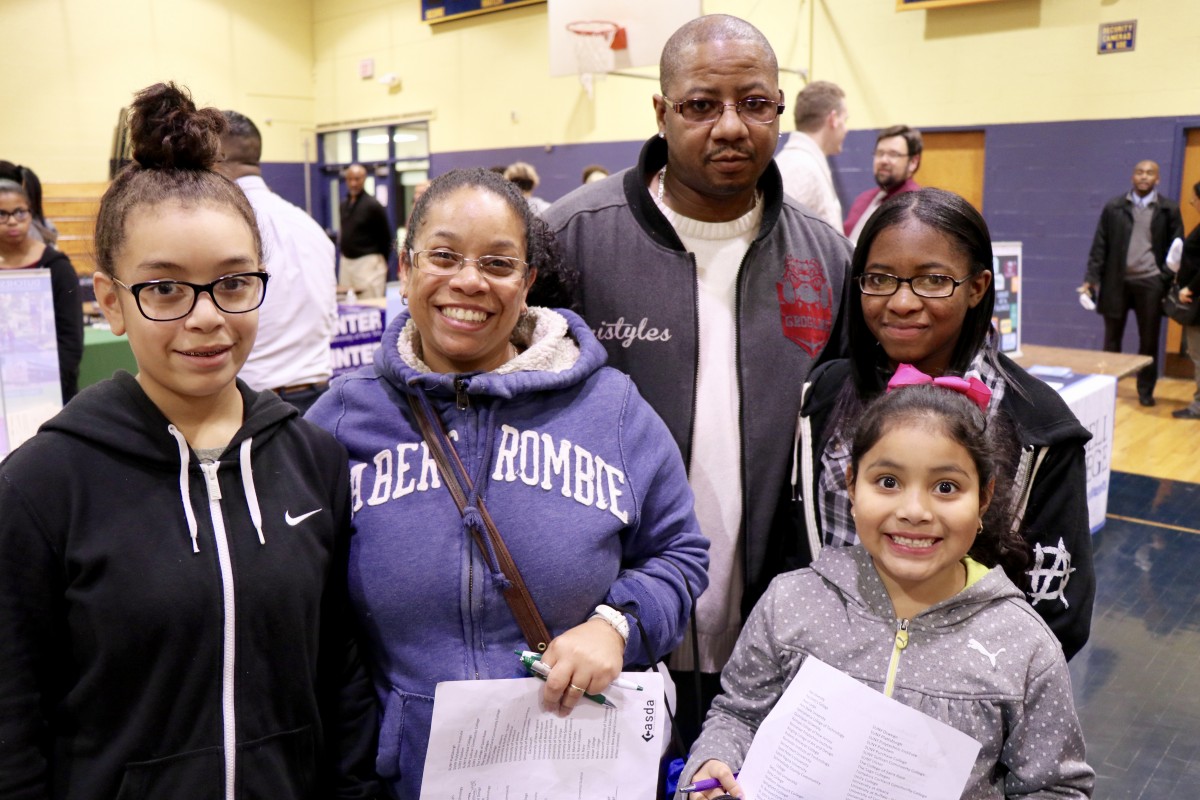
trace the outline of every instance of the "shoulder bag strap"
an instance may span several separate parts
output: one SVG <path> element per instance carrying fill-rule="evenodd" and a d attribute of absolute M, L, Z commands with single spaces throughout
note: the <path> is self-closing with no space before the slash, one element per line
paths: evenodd
<path fill-rule="evenodd" d="M 481 498 L 477 499 L 477 507 L 501 570 L 511 585 L 503 593 L 521 630 L 532 650 L 539 653 L 545 652 L 551 637 L 520 573 Z M 472 489 L 470 478 L 450 441 L 439 416 L 429 413 L 419 399 L 409 392 L 406 396 L 415 415 L 424 439 L 461 514 L 467 506 L 467 492 Z M 475 525 L 468 525 L 477 545 L 486 558 L 487 550 L 481 533 Z"/>

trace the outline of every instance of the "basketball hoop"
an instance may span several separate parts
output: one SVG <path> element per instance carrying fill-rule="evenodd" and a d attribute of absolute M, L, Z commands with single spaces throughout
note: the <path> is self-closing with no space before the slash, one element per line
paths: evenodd
<path fill-rule="evenodd" d="M 580 81 L 587 93 L 589 98 L 593 98 L 593 79 L 595 75 L 611 72 L 615 69 L 615 51 L 627 49 L 627 41 L 626 30 L 613 21 L 575 21 L 567 24 L 566 29 L 572 35 Z"/>

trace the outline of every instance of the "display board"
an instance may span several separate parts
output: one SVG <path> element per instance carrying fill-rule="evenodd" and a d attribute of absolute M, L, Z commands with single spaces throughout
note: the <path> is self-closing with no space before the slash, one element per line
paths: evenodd
<path fill-rule="evenodd" d="M 1089 527 L 1094 534 L 1105 524 L 1110 481 L 1115 423 L 1117 378 L 1109 375 L 1077 375 L 1068 368 L 1034 365 L 1027 370 L 1057 391 L 1080 422 L 1093 436 L 1085 447 L 1087 496 Z"/>
<path fill-rule="evenodd" d="M 996 288 L 995 307 L 993 311 L 993 324 L 1000 337 L 999 348 L 1004 353 L 1020 353 L 1020 308 L 1019 297 L 1021 289 L 1022 257 L 1022 244 L 1018 242 L 995 242 L 993 246 L 993 278 Z"/>
<path fill-rule="evenodd" d="M 35 434 L 40 425 L 61 410 L 61 386 L 58 366 L 57 343 L 50 273 L 48 269 L 0 271 L 0 459 Z"/>
<path fill-rule="evenodd" d="M 372 304 L 338 304 L 338 329 L 331 342 L 332 373 L 336 376 L 353 371 L 372 363 L 385 327 L 385 308 Z"/>
<path fill-rule="evenodd" d="M 438 23 L 527 5 L 544 4 L 547 0 L 421 0 L 422 21 L 428 23 Z"/>

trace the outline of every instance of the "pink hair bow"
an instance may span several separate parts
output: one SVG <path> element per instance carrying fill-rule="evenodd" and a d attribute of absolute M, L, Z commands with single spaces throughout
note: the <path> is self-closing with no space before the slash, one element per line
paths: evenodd
<path fill-rule="evenodd" d="M 965 378 L 950 376 L 934 378 L 922 372 L 910 364 L 901 364 L 887 384 L 887 392 L 908 385 L 929 384 L 946 388 L 964 395 L 986 413 L 992 394 L 991 390 L 982 381 L 975 377 Z"/>

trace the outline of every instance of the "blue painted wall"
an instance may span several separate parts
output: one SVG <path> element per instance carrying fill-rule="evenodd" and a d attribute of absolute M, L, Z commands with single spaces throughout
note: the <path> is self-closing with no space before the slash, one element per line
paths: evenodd
<path fill-rule="evenodd" d="M 1160 192 L 1178 200 L 1186 129 L 1200 127 L 1200 116 L 978 126 L 985 134 L 984 211 L 995 241 L 1022 241 L 1024 260 L 1022 338 L 1024 342 L 1097 349 L 1102 345 L 1102 323 L 1098 316 L 1079 307 L 1075 290 L 1082 281 L 1095 225 L 1105 201 L 1128 190 L 1134 163 L 1145 158 L 1157 161 L 1161 168 Z M 614 172 L 634 164 L 643 142 L 637 141 L 432 153 L 430 174 L 435 176 L 459 167 L 488 167 L 522 160 L 533 164 L 542 178 L 537 194 L 552 202 L 580 185 L 582 167 L 599 162 Z M 860 192 L 874 185 L 870 170 L 874 131 L 851 131 L 841 154 L 831 159 L 835 184 L 845 209 Z M 263 164 L 264 178 L 277 193 L 304 208 L 304 171 L 301 163 Z M 322 223 L 322 208 L 326 208 L 325 187 L 312 168 L 314 216 Z M 1136 346 L 1135 325 L 1127 325 L 1126 350 L 1132 352 Z"/>
<path fill-rule="evenodd" d="M 1128 191 L 1134 164 L 1143 159 L 1157 160 L 1161 167 L 1160 193 L 1178 200 L 1186 129 L 1200 126 L 1200 116 L 996 125 L 971 128 L 985 131 L 984 213 L 995 241 L 1020 241 L 1023 245 L 1022 342 L 1101 349 L 1104 326 L 1098 315 L 1080 308 L 1075 290 L 1082 282 L 1091 242 L 1102 207 L 1110 198 Z M 875 133 L 855 130 L 847 138 L 842 154 L 832 159 L 835 180 L 844 206 L 873 184 L 870 168 Z M 1136 352 L 1136 332 L 1131 321 L 1126 330 L 1125 351 Z"/>

